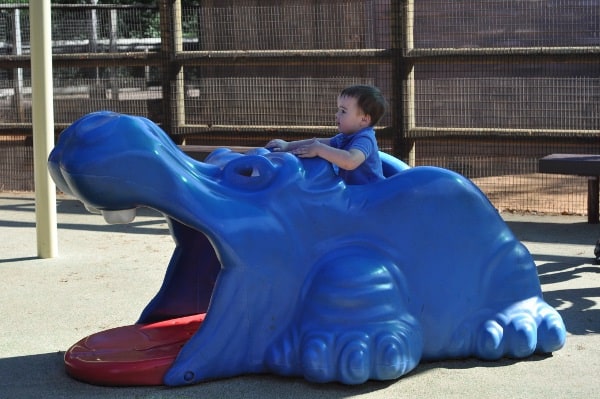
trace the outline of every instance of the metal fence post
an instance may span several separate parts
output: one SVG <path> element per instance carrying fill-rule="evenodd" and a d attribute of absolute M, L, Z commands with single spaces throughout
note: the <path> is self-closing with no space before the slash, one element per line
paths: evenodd
<path fill-rule="evenodd" d="M 406 161 L 409 165 L 414 166 L 414 141 L 407 137 L 410 127 L 414 125 L 414 93 L 412 85 L 412 63 L 405 55 L 412 47 L 412 12 L 413 0 L 404 0 L 397 2 L 392 2 L 392 13 L 395 17 L 392 23 L 392 33 L 393 65 L 392 72 L 393 92 L 395 107 L 393 111 L 393 128 L 394 134 L 393 149 L 394 153 Z"/>
<path fill-rule="evenodd" d="M 17 120 L 19 123 L 24 122 L 23 95 L 23 68 L 18 67 L 14 70 L 16 73 L 16 79 L 13 75 L 14 89 L 14 102 L 17 113 Z M 13 13 L 14 20 L 13 27 L 13 54 L 18 56 L 22 54 L 22 36 L 20 20 L 21 16 L 20 9 L 16 8 Z"/>
<path fill-rule="evenodd" d="M 179 144 L 184 143 L 176 136 L 177 128 L 185 123 L 184 92 L 184 85 L 183 68 L 177 60 L 177 54 L 182 51 L 181 6 L 181 0 L 160 0 L 160 14 L 162 66 L 162 96 L 163 100 L 162 109 L 163 113 L 161 123 L 163 129 Z M 174 82 L 173 87 L 170 82 Z"/>

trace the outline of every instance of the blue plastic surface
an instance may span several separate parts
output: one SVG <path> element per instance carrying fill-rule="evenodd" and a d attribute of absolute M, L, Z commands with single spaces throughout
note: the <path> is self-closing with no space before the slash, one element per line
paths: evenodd
<path fill-rule="evenodd" d="M 544 301 L 534 262 L 528 251 L 516 238 L 481 191 L 467 179 L 448 170 L 432 167 L 409 167 L 389 155 L 382 155 L 387 179 L 370 185 L 346 186 L 322 159 L 299 159 L 288 153 L 270 153 L 263 148 L 244 155 L 221 149 L 212 153 L 202 164 L 184 155 L 159 127 L 147 119 L 99 111 L 81 118 L 62 133 L 49 159 L 49 171 L 60 189 L 101 210 L 119 210 L 146 206 L 159 210 L 167 217 L 176 246 L 161 289 L 140 315 L 140 324 L 208 311 L 205 322 L 183 348 L 164 378 L 166 385 L 180 385 L 243 374 L 272 372 L 280 375 L 303 376 L 310 381 L 360 384 L 370 379 L 393 380 L 411 371 L 422 360 L 474 357 L 493 360 L 506 356 L 516 358 L 556 351 L 564 345 L 566 333 L 561 316 Z"/>

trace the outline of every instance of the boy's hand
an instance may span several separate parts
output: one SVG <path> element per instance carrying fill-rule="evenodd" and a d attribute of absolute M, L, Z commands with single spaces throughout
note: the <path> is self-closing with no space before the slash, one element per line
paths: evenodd
<path fill-rule="evenodd" d="M 283 152 L 287 151 L 289 143 L 284 140 L 280 139 L 273 139 L 266 144 L 265 148 L 270 149 L 276 152 L 283 151 Z"/>
<path fill-rule="evenodd" d="M 292 150 L 291 152 L 295 155 L 301 158 L 310 158 L 318 156 L 318 148 L 323 145 L 317 139 L 313 139 L 312 141 L 307 144 Z"/>

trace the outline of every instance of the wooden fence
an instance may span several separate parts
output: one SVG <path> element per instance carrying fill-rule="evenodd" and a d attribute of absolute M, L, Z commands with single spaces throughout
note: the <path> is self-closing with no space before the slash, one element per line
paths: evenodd
<path fill-rule="evenodd" d="M 600 3 L 587 1 L 459 0 L 450 2 L 439 0 L 296 1 L 208 0 L 193 3 L 179 0 L 160 0 L 156 6 L 124 5 L 53 5 L 53 56 L 55 87 L 54 109 L 57 134 L 80 115 L 101 109 L 147 116 L 162 126 L 176 142 L 209 145 L 261 145 L 270 137 L 298 138 L 334 133 L 335 96 L 342 86 L 359 82 L 379 85 L 390 102 L 390 110 L 377 130 L 382 148 L 415 165 L 432 164 L 455 169 L 471 178 L 535 173 L 535 159 L 552 152 L 600 152 Z M 0 135 L 14 137 L 31 135 L 28 24 L 28 6 L 0 4 Z"/>

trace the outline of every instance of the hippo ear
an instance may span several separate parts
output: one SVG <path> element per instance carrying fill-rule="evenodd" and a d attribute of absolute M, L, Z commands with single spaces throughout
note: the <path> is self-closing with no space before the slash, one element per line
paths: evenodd
<path fill-rule="evenodd" d="M 263 156 L 255 155 L 245 155 L 231 161 L 223 168 L 223 176 L 224 180 L 234 186 L 251 190 L 258 190 L 264 188 L 272 181 L 276 173 L 275 167 L 268 159 Z"/>

